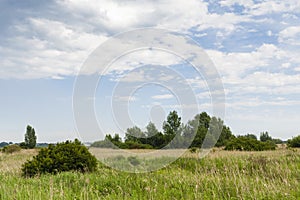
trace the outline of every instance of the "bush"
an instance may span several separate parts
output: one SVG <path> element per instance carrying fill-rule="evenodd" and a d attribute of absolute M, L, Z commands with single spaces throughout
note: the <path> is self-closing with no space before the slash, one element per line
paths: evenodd
<path fill-rule="evenodd" d="M 2 152 L 5 153 L 11 153 L 18 152 L 22 149 L 21 148 L 20 146 L 16 144 L 14 144 L 7 146 L 3 147 Z"/>
<path fill-rule="evenodd" d="M 123 149 L 153 149 L 153 147 L 151 145 L 147 144 L 143 144 L 138 142 L 132 141 L 126 141 L 126 142 L 120 145 L 119 147 Z"/>
<path fill-rule="evenodd" d="M 288 140 L 287 142 L 287 146 L 289 147 L 296 148 L 300 148 L 300 135 L 298 136 Z"/>
<path fill-rule="evenodd" d="M 262 142 L 250 137 L 244 136 L 240 136 L 238 137 L 233 139 L 228 142 L 225 147 L 225 150 L 230 150 L 249 151 L 256 151 L 271 150 L 275 150 L 276 148 L 276 144 L 273 142 L 272 141 Z"/>
<path fill-rule="evenodd" d="M 28 160 L 27 162 L 23 164 L 22 169 L 22 175 L 26 177 L 31 177 L 42 174 L 47 173 L 55 174 L 60 172 L 67 171 L 71 171 L 88 172 L 95 171 L 97 166 L 97 160 L 79 140 L 75 139 L 75 142 L 67 141 L 62 143 L 58 143 L 55 145 L 51 145 L 47 148 L 42 148 L 39 152 L 37 156 L 34 156 L 32 160 Z"/>

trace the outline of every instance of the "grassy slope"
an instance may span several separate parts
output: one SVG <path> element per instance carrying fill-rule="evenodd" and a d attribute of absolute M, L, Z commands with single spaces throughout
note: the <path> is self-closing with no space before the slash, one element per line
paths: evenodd
<path fill-rule="evenodd" d="M 69 172 L 56 175 L 44 175 L 38 178 L 26 179 L 20 177 L 20 167 L 22 163 L 36 153 L 35 151 L 24 151 L 10 155 L 0 154 L 0 199 L 20 199 L 24 200 L 29 199 L 300 199 L 300 151 L 284 150 L 279 150 L 272 152 L 229 152 L 219 151 L 213 152 L 203 159 L 194 158 L 190 155 L 178 160 L 168 167 L 155 172 L 140 174 L 132 174 L 113 170 L 100 164 L 98 172 L 89 174 L 82 174 Z"/>

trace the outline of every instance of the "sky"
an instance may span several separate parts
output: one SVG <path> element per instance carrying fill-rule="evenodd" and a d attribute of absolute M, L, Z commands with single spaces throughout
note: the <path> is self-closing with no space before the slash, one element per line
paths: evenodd
<path fill-rule="evenodd" d="M 195 41 L 212 61 L 220 78 L 225 96 L 223 120 L 235 135 L 251 133 L 258 135 L 263 131 L 267 131 L 274 137 L 287 139 L 300 134 L 299 124 L 300 118 L 300 0 L 268 0 L 264 1 L 240 0 L 199 0 L 179 1 L 167 0 L 141 1 L 125 0 L 121 1 L 109 0 L 42 0 L 38 1 L 0 0 L 0 113 L 0 141 L 9 141 L 18 142 L 23 141 L 27 124 L 31 125 L 35 128 L 39 142 L 55 142 L 78 137 L 84 141 L 94 141 L 102 138 L 106 133 L 123 135 L 127 128 L 136 125 L 143 129 L 152 120 L 160 130 L 163 121 L 171 110 L 177 110 L 181 115 L 187 107 L 190 112 L 181 120 L 185 123 L 196 114 L 204 110 L 213 115 L 212 93 L 203 74 L 198 74 L 190 63 L 174 53 L 157 49 L 137 49 L 114 60 L 106 72 L 100 75 L 98 71 L 92 71 L 84 75 L 80 73 L 86 61 L 93 52 L 118 34 L 147 27 L 170 30 Z M 98 81 L 93 96 L 89 96 L 87 100 L 94 106 L 94 113 L 102 132 L 79 129 L 76 119 L 78 112 L 74 106 L 74 93 L 76 82 L 81 76 L 96 77 Z M 193 95 L 186 95 L 194 98 L 186 98 L 186 104 L 177 99 L 188 90 L 179 91 L 178 88 L 192 88 Z M 119 45 L 114 45 L 110 52 L 118 52 Z M 134 91 L 124 89 L 134 84 Z M 88 125 L 91 116 L 84 116 Z"/>

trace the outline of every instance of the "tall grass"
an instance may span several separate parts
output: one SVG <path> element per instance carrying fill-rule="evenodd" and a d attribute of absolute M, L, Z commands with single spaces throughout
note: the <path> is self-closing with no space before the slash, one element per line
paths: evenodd
<path fill-rule="evenodd" d="M 289 150 L 279 150 L 271 152 L 258 152 L 254 153 L 244 152 L 226 152 L 217 150 L 211 153 L 205 158 L 201 159 L 196 158 L 194 154 L 190 154 L 177 160 L 167 167 L 160 170 L 148 173 L 142 173 L 136 174 L 117 171 L 105 166 L 99 162 L 98 172 L 84 174 L 73 172 L 62 173 L 57 175 L 43 175 L 39 177 L 29 179 L 20 177 L 20 166 L 24 160 L 34 155 L 34 152 L 23 151 L 20 153 L 9 155 L 0 154 L 0 199 L 18 199 L 22 200 L 31 199 L 290 199 L 300 199 L 300 152 Z M 138 164 L 142 164 L 149 161 L 140 158 Z M 151 162 L 158 162 L 160 158 L 151 158 Z"/>

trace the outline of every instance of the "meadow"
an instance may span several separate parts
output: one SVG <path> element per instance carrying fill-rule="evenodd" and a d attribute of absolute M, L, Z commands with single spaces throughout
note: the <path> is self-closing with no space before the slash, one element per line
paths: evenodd
<path fill-rule="evenodd" d="M 286 199 L 293 200 L 300 199 L 300 150 L 280 148 L 274 151 L 250 152 L 226 151 L 219 149 L 215 149 L 203 158 L 198 158 L 197 154 L 193 153 L 187 152 L 180 158 L 171 164 L 159 170 L 146 173 L 131 173 L 119 171 L 106 166 L 100 162 L 99 163 L 97 172 L 82 174 L 77 172 L 67 172 L 54 175 L 48 174 L 33 178 L 23 178 L 21 175 L 21 165 L 28 159 L 37 154 L 37 150 L 23 150 L 20 152 L 9 154 L 0 153 L 0 200 L 18 199 L 22 200 L 33 199 L 117 199 Z M 117 151 L 113 154 L 103 153 L 112 151 L 93 148 L 89 150 L 97 157 L 108 160 L 116 158 L 121 161 L 128 159 L 122 152 Z M 162 157 L 151 157 L 147 159 L 137 156 L 139 166 L 149 162 L 155 163 L 178 154 L 172 151 L 181 151 L 179 150 L 166 150 Z M 138 150 L 130 150 L 134 153 L 139 153 Z M 148 150 L 139 150 L 143 153 Z"/>

